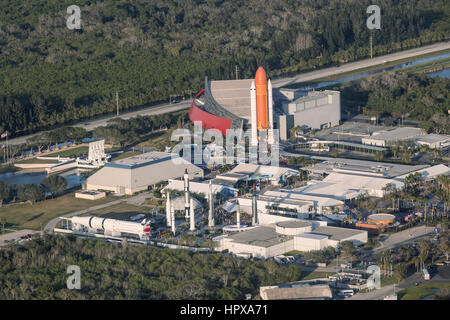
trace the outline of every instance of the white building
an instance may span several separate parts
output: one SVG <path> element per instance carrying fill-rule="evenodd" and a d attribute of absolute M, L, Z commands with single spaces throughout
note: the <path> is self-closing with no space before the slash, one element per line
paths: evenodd
<path fill-rule="evenodd" d="M 272 286 L 268 286 L 260 287 L 260 295 L 263 300 L 328 300 L 333 298 L 333 294 L 329 285 L 323 283 L 315 284 L 311 281 L 300 281 L 298 282 Z"/>
<path fill-rule="evenodd" d="M 199 178 L 203 177 L 203 170 L 191 163 L 181 158 L 177 158 L 178 163 L 172 160 L 171 154 L 163 152 L 150 152 L 144 154 L 138 155 L 108 163 L 101 169 L 87 179 L 86 189 L 91 190 L 102 190 L 111 191 L 120 194 L 132 194 L 136 192 L 147 190 L 152 186 L 160 182 L 183 177 L 186 168 L 190 179 Z"/>
<path fill-rule="evenodd" d="M 262 213 L 259 217 L 260 221 L 268 221 L 267 217 L 270 216 L 271 223 L 257 226 L 252 229 L 230 235 L 226 235 L 215 238 L 219 250 L 223 250 L 228 249 L 229 252 L 239 255 L 250 255 L 257 258 L 265 259 L 286 253 L 293 250 L 305 251 L 316 250 L 320 250 L 330 246 L 337 247 L 340 242 L 347 241 L 351 241 L 356 245 L 360 245 L 367 242 L 367 231 L 333 227 L 327 227 L 325 221 L 312 221 L 280 217 Z"/>
<path fill-rule="evenodd" d="M 426 134 L 428 135 L 426 135 L 420 136 L 415 139 L 416 143 L 420 145 L 425 145 L 432 149 L 441 149 L 450 146 L 450 135 Z"/>
<path fill-rule="evenodd" d="M 258 196 L 258 209 L 264 213 L 274 213 L 288 215 L 300 218 L 302 216 L 297 216 L 297 213 L 303 213 L 307 214 L 314 213 L 320 213 L 331 212 L 336 208 L 342 208 L 344 202 L 331 196 L 320 196 L 302 193 L 291 190 L 285 190 L 271 191 L 269 190 Z M 248 200 L 242 197 L 242 205 L 247 205 Z"/>
<path fill-rule="evenodd" d="M 268 180 L 271 184 L 276 185 L 282 184 L 289 178 L 298 175 L 298 171 L 289 168 L 283 167 L 264 165 L 253 164 L 247 163 L 240 163 L 234 168 L 230 172 L 217 176 L 215 180 L 219 181 L 228 182 L 235 184 L 240 181 L 257 180 Z"/>
<path fill-rule="evenodd" d="M 365 144 L 379 146 L 384 147 L 390 144 L 398 142 L 398 141 L 413 140 L 418 137 L 426 134 L 423 130 L 419 128 L 407 127 L 402 127 L 389 130 L 383 130 L 375 132 L 369 137 L 362 138 L 362 143 Z"/>

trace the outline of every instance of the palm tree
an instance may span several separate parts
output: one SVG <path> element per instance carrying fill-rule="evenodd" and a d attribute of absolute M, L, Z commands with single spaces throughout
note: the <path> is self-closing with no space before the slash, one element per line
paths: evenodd
<path fill-rule="evenodd" d="M 444 237 L 442 237 L 440 243 L 439 242 L 438 247 L 441 252 L 446 255 L 446 261 L 450 260 L 449 259 L 450 248 L 448 240 L 448 238 Z"/>
<path fill-rule="evenodd" d="M 0 217 L 0 223 L 2 226 L 2 233 L 6 232 L 5 231 L 5 227 L 6 223 L 7 223 L 6 218 L 2 217 Z"/>
<path fill-rule="evenodd" d="M 420 260 L 419 256 L 415 256 L 412 260 L 413 263 L 414 261 L 416 272 L 419 272 L 419 268 Z"/>
<path fill-rule="evenodd" d="M 437 192 L 437 196 L 440 198 L 443 203 L 444 207 L 444 214 L 447 218 L 448 217 L 447 213 L 449 200 L 450 200 L 450 177 L 442 175 L 437 178 L 437 179 L 439 190 L 441 192 Z"/>
<path fill-rule="evenodd" d="M 421 272 L 425 267 L 425 262 L 428 257 L 428 256 L 430 249 L 431 248 L 429 243 L 423 240 L 420 240 L 418 246 L 419 244 L 419 253 L 420 251 L 419 257 L 421 261 Z"/>

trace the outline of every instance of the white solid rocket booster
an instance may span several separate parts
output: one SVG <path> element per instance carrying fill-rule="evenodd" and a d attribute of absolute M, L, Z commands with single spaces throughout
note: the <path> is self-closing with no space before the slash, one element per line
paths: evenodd
<path fill-rule="evenodd" d="M 268 115 L 269 119 L 268 140 L 268 144 L 271 145 L 274 143 L 273 130 L 273 104 L 272 85 L 270 79 L 268 81 Z"/>
<path fill-rule="evenodd" d="M 208 225 L 210 228 L 214 228 L 214 198 L 212 188 L 211 180 L 210 179 L 209 186 L 209 210 L 208 221 Z"/>
<path fill-rule="evenodd" d="M 171 225 L 171 207 L 170 192 L 171 191 L 167 190 L 166 205 L 166 222 L 168 227 L 172 226 Z"/>
<path fill-rule="evenodd" d="M 175 212 L 174 207 L 172 202 L 171 204 L 171 208 L 170 212 L 171 216 L 171 229 L 174 236 L 176 232 L 175 219 Z"/>
<path fill-rule="evenodd" d="M 237 220 L 237 228 L 240 229 L 240 208 L 238 196 L 237 197 L 236 201 L 237 205 L 237 214 L 236 212 L 237 217 L 236 222 Z"/>
<path fill-rule="evenodd" d="M 185 219 L 188 220 L 189 218 L 190 212 L 189 208 L 190 206 L 190 202 L 189 197 L 190 199 L 189 184 L 189 176 L 187 170 L 188 169 L 185 169 L 184 178 L 184 184 L 185 202 Z"/>
<path fill-rule="evenodd" d="M 257 115 L 256 94 L 256 90 L 255 81 L 252 81 L 250 90 L 251 106 L 251 143 L 254 147 L 258 144 L 257 135 Z"/>
<path fill-rule="evenodd" d="M 190 231 L 195 231 L 195 215 L 194 200 L 192 196 L 190 199 Z"/>

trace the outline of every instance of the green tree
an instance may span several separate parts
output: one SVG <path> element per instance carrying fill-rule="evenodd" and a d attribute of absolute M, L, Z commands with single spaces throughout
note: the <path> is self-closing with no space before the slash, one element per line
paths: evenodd
<path fill-rule="evenodd" d="M 44 191 L 37 185 L 35 184 L 26 184 L 24 185 L 19 187 L 18 190 L 18 195 L 21 200 L 28 201 L 33 205 L 35 202 L 43 200 L 45 197 Z"/>
<path fill-rule="evenodd" d="M 333 148 L 332 153 L 331 151 L 331 156 L 334 157 L 339 157 L 340 154 L 338 149 L 337 148 Z"/>
<path fill-rule="evenodd" d="M 8 199 L 10 194 L 10 189 L 8 185 L 5 182 L 1 181 L 0 182 L 0 207 L 2 206 L 3 202 L 3 201 Z"/>
<path fill-rule="evenodd" d="M 397 264 L 394 270 L 394 276 L 397 281 L 397 283 L 399 283 L 404 279 L 405 279 L 407 272 L 405 266 L 402 264 Z"/>
<path fill-rule="evenodd" d="M 67 186 L 67 182 L 65 178 L 59 175 L 54 174 L 56 175 L 50 175 L 45 178 L 41 183 L 51 194 L 52 198 L 56 195 L 60 194 L 66 190 Z"/>
<path fill-rule="evenodd" d="M 442 236 L 439 243 L 438 248 L 442 254 L 446 255 L 446 259 L 448 262 L 449 258 L 450 249 L 448 236 Z"/>
<path fill-rule="evenodd" d="M 7 223 L 6 218 L 4 217 L 0 217 L 0 223 L 2 226 L 2 233 L 6 232 L 5 231 L 5 226 Z"/>
<path fill-rule="evenodd" d="M 352 258 L 356 255 L 356 249 L 352 241 L 344 241 L 339 244 L 340 251 L 341 250 L 345 257 Z"/>
<path fill-rule="evenodd" d="M 378 161 L 382 161 L 384 157 L 384 156 L 383 152 L 379 151 L 377 152 L 376 153 L 374 157 L 374 160 Z"/>

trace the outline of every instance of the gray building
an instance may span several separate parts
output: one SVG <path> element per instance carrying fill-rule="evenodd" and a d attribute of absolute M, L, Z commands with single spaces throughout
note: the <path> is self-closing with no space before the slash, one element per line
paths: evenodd
<path fill-rule="evenodd" d="M 191 163 L 181 158 L 176 159 L 181 163 L 176 163 L 172 158 L 170 153 L 160 152 L 150 152 L 144 154 L 138 155 L 108 163 L 101 169 L 87 179 L 86 189 L 91 190 L 105 190 L 114 192 L 120 194 L 131 194 L 141 191 L 146 190 L 151 186 L 160 182 L 183 177 L 186 168 L 190 178 L 191 179 L 203 177 L 203 170 Z"/>
<path fill-rule="evenodd" d="M 280 140 L 286 140 L 289 136 L 289 131 L 292 127 L 301 126 L 307 126 L 314 129 L 320 129 L 329 128 L 340 124 L 341 116 L 341 112 L 340 91 L 325 90 L 323 91 L 311 91 L 302 96 L 303 91 L 290 91 L 283 94 L 281 90 L 277 96 L 280 99 L 278 103 L 283 113 L 278 118 L 278 122 L 280 130 Z M 290 100 L 291 97 L 295 100 Z"/>

